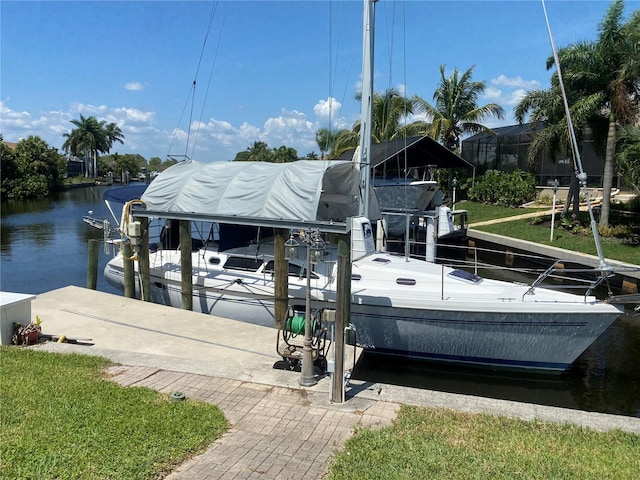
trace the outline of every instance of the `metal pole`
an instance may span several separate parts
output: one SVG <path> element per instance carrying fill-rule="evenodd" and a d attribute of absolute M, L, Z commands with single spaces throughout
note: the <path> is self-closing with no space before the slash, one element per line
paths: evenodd
<path fill-rule="evenodd" d="M 310 272 L 311 264 L 310 239 L 307 239 L 306 276 L 305 312 L 305 335 L 303 345 L 303 355 L 300 380 L 299 384 L 306 387 L 315 385 L 318 381 L 315 377 L 313 362 L 311 331 L 311 316 L 310 299 L 311 279 Z"/>

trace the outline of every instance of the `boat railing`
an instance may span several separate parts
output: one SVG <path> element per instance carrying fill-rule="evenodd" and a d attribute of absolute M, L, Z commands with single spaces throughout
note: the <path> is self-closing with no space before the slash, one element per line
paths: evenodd
<path fill-rule="evenodd" d="M 566 269 L 564 266 L 566 262 L 561 259 L 557 259 L 552 265 L 539 275 L 537 279 L 533 282 L 528 290 L 523 294 L 523 298 L 527 295 L 535 293 L 535 289 L 543 285 L 546 289 L 579 290 L 584 290 L 585 302 L 598 286 L 609 279 L 614 274 L 609 270 L 594 268 L 576 268 Z M 587 278 L 592 275 L 594 278 Z"/>
<path fill-rule="evenodd" d="M 611 295 L 607 280 L 615 274 L 611 270 L 580 266 L 570 266 L 576 264 L 568 260 L 558 259 L 552 259 L 543 256 L 465 245 L 445 245 L 449 251 L 459 250 L 459 254 L 452 257 L 436 257 L 435 262 L 455 268 L 463 269 L 488 278 L 507 279 L 515 283 L 530 286 L 523 296 L 534 293 L 536 288 L 541 287 L 584 294 L 585 301 L 593 294 L 597 287 L 607 282 L 607 294 Z M 480 257 L 503 258 L 504 266 L 494 262 L 482 261 Z M 412 253 L 410 257 L 427 260 L 426 255 Z M 412 252 L 416 251 L 413 245 L 407 248 Z"/>

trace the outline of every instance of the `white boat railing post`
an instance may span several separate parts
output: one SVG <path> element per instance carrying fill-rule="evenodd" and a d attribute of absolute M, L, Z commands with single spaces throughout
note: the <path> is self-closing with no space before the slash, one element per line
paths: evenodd
<path fill-rule="evenodd" d="M 550 238 L 550 242 L 553 242 L 553 237 L 555 221 L 556 201 L 557 197 L 558 181 L 556 178 L 552 183 L 553 193 L 552 208 L 551 229 Z"/>

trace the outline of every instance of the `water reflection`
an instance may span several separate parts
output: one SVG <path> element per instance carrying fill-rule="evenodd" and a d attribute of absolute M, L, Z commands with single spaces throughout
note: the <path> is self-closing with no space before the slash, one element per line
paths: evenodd
<path fill-rule="evenodd" d="M 47 199 L 12 201 L 1 202 L 2 226 L 0 230 L 1 271 L 0 288 L 4 291 L 38 294 L 71 285 L 84 287 L 87 283 L 88 243 L 89 239 L 102 239 L 102 232 L 89 226 L 82 221 L 82 216 L 92 209 L 96 217 L 111 219 L 111 215 L 102 200 L 103 192 L 110 187 L 95 186 L 69 190 Z M 98 278 L 98 290 L 121 294 L 106 283 L 99 273 Z M 99 259 L 99 272 L 103 269 L 110 257 L 103 253 L 101 248 Z"/>

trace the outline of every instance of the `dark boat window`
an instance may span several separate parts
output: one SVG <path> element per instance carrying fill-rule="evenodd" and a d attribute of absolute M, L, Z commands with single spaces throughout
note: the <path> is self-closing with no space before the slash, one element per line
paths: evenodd
<path fill-rule="evenodd" d="M 210 257 L 208 261 L 209 261 L 210 264 L 215 265 L 219 265 L 221 261 L 219 257 Z"/>
<path fill-rule="evenodd" d="M 389 258 L 375 257 L 377 258 L 373 259 L 374 262 L 383 263 L 388 263 L 392 260 L 387 259 Z"/>
<path fill-rule="evenodd" d="M 482 282 L 482 277 L 470 272 L 464 270 L 460 270 L 456 269 L 448 274 L 450 277 L 465 281 L 471 283 L 476 284 Z"/>
<path fill-rule="evenodd" d="M 225 263 L 224 268 L 246 271 L 257 271 L 262 264 L 263 263 L 261 259 L 242 257 L 229 257 Z"/>
<path fill-rule="evenodd" d="M 415 279 L 405 278 L 397 278 L 396 281 L 397 284 L 402 285 L 416 285 L 416 281 Z"/>
<path fill-rule="evenodd" d="M 293 276 L 297 277 L 305 275 L 304 271 L 304 267 L 302 267 L 293 263 L 289 262 L 289 276 Z M 274 274 L 274 261 L 270 260 L 266 265 L 264 269 L 264 274 Z M 319 277 L 312 271 L 311 274 L 311 278 L 316 279 Z"/>
<path fill-rule="evenodd" d="M 352 282 L 353 280 L 357 281 L 361 280 L 362 276 L 359 274 L 352 274 L 351 276 Z"/>

